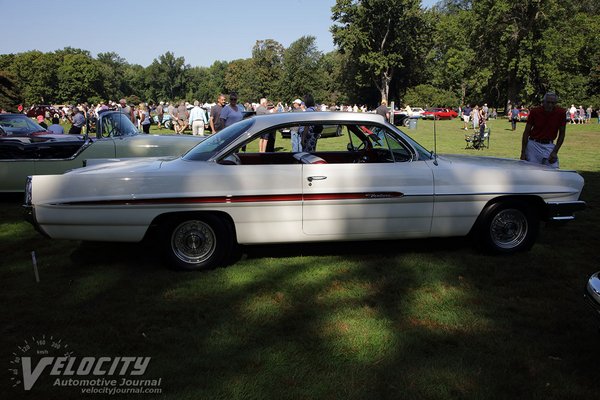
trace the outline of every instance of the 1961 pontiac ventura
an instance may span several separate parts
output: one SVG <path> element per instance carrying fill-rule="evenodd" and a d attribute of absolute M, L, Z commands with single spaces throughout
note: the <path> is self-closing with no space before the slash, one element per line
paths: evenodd
<path fill-rule="evenodd" d="M 26 203 L 30 220 L 38 230 L 49 237 L 62 239 L 135 242 L 150 238 L 158 241 L 169 264 L 182 269 L 207 269 L 226 264 L 234 246 L 246 244 L 440 237 L 474 235 L 484 247 L 493 252 L 508 253 L 529 249 L 534 243 L 540 220 L 573 220 L 573 213 L 584 208 L 586 203 L 579 200 L 584 181 L 575 171 L 559 170 L 518 160 L 454 155 L 436 156 L 376 114 L 356 113 L 278 113 L 243 120 L 208 138 L 183 156 L 133 160 L 111 163 L 98 163 L 60 175 L 34 176 L 27 182 Z M 315 152 L 292 152 L 284 145 L 271 153 L 258 153 L 258 140 L 263 133 L 283 129 L 312 127 L 338 125 L 343 136 L 318 140 Z"/>
<path fill-rule="evenodd" d="M 24 129 L 11 129 L 16 118 L 1 123 L 3 129 L 7 134 L 0 137 L 0 192 L 23 192 L 26 178 L 30 175 L 62 173 L 70 169 L 82 167 L 85 160 L 100 158 L 123 158 L 174 155 L 181 155 L 201 141 L 200 137 L 165 135 L 165 136 L 141 134 L 126 116 L 116 111 L 109 111 L 101 113 L 96 123 L 95 135 L 85 136 L 52 134 L 23 115 L 16 115 L 35 128 L 27 129 L 33 133 L 29 135 L 20 134 Z"/>

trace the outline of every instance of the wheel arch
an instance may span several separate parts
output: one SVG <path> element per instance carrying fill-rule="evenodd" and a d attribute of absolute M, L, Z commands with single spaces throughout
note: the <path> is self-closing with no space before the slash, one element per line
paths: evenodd
<path fill-rule="evenodd" d="M 476 234 L 481 225 L 493 210 L 493 206 L 500 203 L 507 203 L 511 202 L 524 204 L 533 212 L 540 221 L 545 220 L 547 216 L 546 209 L 546 204 L 542 198 L 536 195 L 503 195 L 489 200 L 483 208 L 472 227 L 468 235 Z"/>
<path fill-rule="evenodd" d="M 149 226 L 149 228 L 143 240 L 149 240 L 156 239 L 158 236 L 160 231 L 160 227 L 173 218 L 182 218 L 186 217 L 193 218 L 202 218 L 203 215 L 210 215 L 218 217 L 228 224 L 236 243 L 237 243 L 237 233 L 235 228 L 235 224 L 231 216 L 226 212 L 214 210 L 208 211 L 184 211 L 175 211 L 163 213 L 155 217 Z"/>

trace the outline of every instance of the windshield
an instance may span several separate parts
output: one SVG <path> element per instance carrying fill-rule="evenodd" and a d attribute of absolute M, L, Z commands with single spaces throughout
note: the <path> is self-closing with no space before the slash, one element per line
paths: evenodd
<path fill-rule="evenodd" d="M 43 132 L 47 130 L 45 129 L 25 116 L 19 115 L 4 115 L 0 117 L 0 126 L 2 127 L 3 135 L 27 135 L 36 132 Z"/>
<path fill-rule="evenodd" d="M 418 154 L 418 159 L 422 160 L 425 159 L 430 159 L 432 156 L 432 152 L 428 150 L 417 142 L 410 136 L 406 134 L 402 131 L 400 130 L 403 134 L 402 136 L 404 140 L 405 140 L 410 143 L 417 152 Z M 397 127 L 395 128 L 399 130 Z"/>
<path fill-rule="evenodd" d="M 182 157 L 184 160 L 193 161 L 206 161 L 229 145 L 243 133 L 247 131 L 253 124 L 254 120 L 250 118 L 250 119 L 243 120 L 228 127 L 217 133 L 210 136 L 192 149 Z"/>
<path fill-rule="evenodd" d="M 99 114 L 102 121 L 100 130 L 97 133 L 98 137 L 108 137 L 129 136 L 138 134 L 139 132 L 133 123 L 132 123 L 127 114 L 115 112 L 114 113 L 104 114 Z"/>

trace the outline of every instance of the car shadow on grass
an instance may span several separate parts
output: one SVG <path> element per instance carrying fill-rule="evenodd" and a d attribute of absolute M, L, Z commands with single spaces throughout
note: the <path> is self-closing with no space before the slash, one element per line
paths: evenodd
<path fill-rule="evenodd" d="M 369 241 L 327 242 L 303 243 L 292 243 L 263 245 L 241 246 L 240 253 L 242 258 L 254 259 L 266 257 L 273 258 L 279 258 L 305 256 L 326 256 L 339 255 L 360 256 L 379 255 L 390 256 L 407 252 L 420 253 L 463 251 L 472 252 L 473 248 L 468 238 L 435 238 L 431 239 L 416 239 Z"/>
<path fill-rule="evenodd" d="M 150 270 L 160 269 L 164 267 L 159 256 L 151 243 L 144 242 L 138 243 L 93 242 L 82 241 L 70 255 L 70 259 L 74 265 L 79 268 L 84 267 L 93 267 L 118 263 L 129 269 L 136 270 L 143 269 Z"/>
<path fill-rule="evenodd" d="M 392 256 L 407 253 L 416 253 L 451 252 L 458 251 L 470 253 L 476 251 L 467 238 L 437 238 L 433 239 L 416 239 L 376 241 L 327 242 L 305 243 L 295 243 L 240 246 L 226 266 L 230 267 L 242 260 L 258 260 L 264 258 L 271 258 L 337 256 L 361 257 L 366 256 Z M 163 260 L 162 255 L 156 245 L 151 242 L 131 243 L 97 242 L 80 242 L 70 255 L 70 259 L 75 267 L 80 268 L 119 264 L 132 271 L 139 270 L 158 270 L 170 267 Z"/>

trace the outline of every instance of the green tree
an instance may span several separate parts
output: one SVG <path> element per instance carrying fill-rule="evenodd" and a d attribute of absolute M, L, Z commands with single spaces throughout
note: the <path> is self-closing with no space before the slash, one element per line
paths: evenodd
<path fill-rule="evenodd" d="M 408 90 L 404 98 L 404 102 L 409 105 L 418 106 L 447 107 L 453 107 L 458 104 L 459 100 L 455 93 L 451 91 L 440 89 L 431 85 L 417 85 L 417 86 Z"/>
<path fill-rule="evenodd" d="M 325 76 L 326 72 L 325 68 L 329 67 L 332 71 L 335 66 L 322 63 L 323 54 L 318 50 L 315 42 L 316 38 L 312 36 L 304 36 L 294 42 L 283 52 L 282 69 L 282 74 L 279 84 L 280 88 L 279 91 L 282 100 L 289 102 L 310 92 L 317 100 L 323 100 L 327 95 L 327 89 L 325 86 Z"/>
<path fill-rule="evenodd" d="M 208 69 L 208 80 L 205 82 L 206 90 L 209 96 L 206 101 L 212 102 L 216 101 L 217 96 L 222 93 L 225 93 L 225 76 L 229 63 L 225 61 L 215 61 Z"/>
<path fill-rule="evenodd" d="M 152 79 L 148 77 L 148 69 L 145 68 L 138 64 L 130 64 L 125 68 L 124 75 L 124 79 L 127 83 L 129 89 L 126 93 L 126 99 L 132 102 L 135 100 L 135 104 L 139 103 L 139 99 L 150 102 L 154 100 L 153 92 L 150 88 L 152 81 Z M 129 100 L 134 95 L 137 99 Z"/>
<path fill-rule="evenodd" d="M 79 103 L 87 101 L 91 97 L 99 98 L 103 90 L 102 74 L 100 65 L 88 55 L 80 53 L 64 54 L 62 62 L 57 71 L 58 85 L 57 97 L 71 103 Z"/>
<path fill-rule="evenodd" d="M 17 107 L 22 101 L 19 94 L 19 89 L 15 78 L 10 73 L 6 71 L 0 70 L 0 108 L 10 112 L 17 112 Z"/>
<path fill-rule="evenodd" d="M 166 53 L 153 60 L 152 64 L 147 67 L 147 77 L 148 93 L 155 98 L 161 98 L 173 100 L 184 97 L 187 91 L 185 71 L 191 67 L 185 64 L 185 59 L 182 57 L 176 57 L 171 51 Z"/>
<path fill-rule="evenodd" d="M 13 60 L 12 64 L 8 70 L 15 78 L 21 90 L 20 96 L 26 104 L 45 104 L 53 102 L 57 97 L 58 82 L 57 75 L 57 69 L 60 61 L 51 53 L 44 53 L 37 51 L 30 51 L 16 55 Z"/>
<path fill-rule="evenodd" d="M 212 100 L 212 93 L 208 89 L 207 82 L 210 80 L 209 69 L 205 67 L 191 67 L 187 72 L 188 77 L 187 79 L 188 85 L 187 83 L 188 90 L 186 96 L 187 99 L 192 100 L 198 100 L 202 102 L 208 102 Z"/>
<path fill-rule="evenodd" d="M 454 2 L 441 8 L 449 11 L 441 12 L 434 9 L 428 13 L 428 17 L 437 20 L 433 35 L 434 43 L 427 54 L 426 61 L 428 76 L 427 82 L 435 87 L 455 93 L 460 104 L 477 101 L 481 95 L 477 92 L 482 86 L 478 84 L 485 79 L 480 76 L 486 74 L 486 69 L 476 65 L 476 52 L 470 45 L 470 31 L 472 27 L 473 15 L 471 11 L 465 11 L 460 4 Z M 417 103 L 413 102 L 409 104 L 433 104 L 431 103 Z"/>
<path fill-rule="evenodd" d="M 320 67 L 319 72 L 323 79 L 324 96 L 319 98 L 322 102 L 338 104 L 342 102 L 346 103 L 348 100 L 347 92 L 344 86 L 344 57 L 339 51 L 332 51 L 331 52 L 324 54 L 319 63 Z"/>
<path fill-rule="evenodd" d="M 282 64 L 284 48 L 280 43 L 272 39 L 257 40 L 252 50 L 252 56 L 246 80 L 250 87 L 246 88 L 239 87 L 239 93 L 249 93 L 250 98 L 245 99 L 258 101 L 262 97 L 274 98 L 279 97 L 278 89 L 280 80 L 282 75 Z"/>
<path fill-rule="evenodd" d="M 116 100 L 122 98 L 126 93 L 130 93 L 131 89 L 128 84 L 126 78 L 126 71 L 129 65 L 126 60 L 114 52 L 106 52 L 97 54 L 97 60 L 101 66 L 101 71 L 103 83 L 103 90 L 100 94 L 104 100 Z"/>
<path fill-rule="evenodd" d="M 390 93 L 390 85 L 395 76 L 399 76 L 402 80 L 399 86 L 407 87 L 410 83 L 410 77 L 417 71 L 416 67 L 420 59 L 422 38 L 426 33 L 428 28 L 421 9 L 419 0 L 337 0 L 335 5 L 332 9 L 334 24 L 331 29 L 335 42 L 339 47 L 341 52 L 350 54 L 349 60 L 358 64 L 356 79 L 364 81 L 372 81 L 379 91 L 381 99 L 387 100 Z"/>
<path fill-rule="evenodd" d="M 252 59 L 238 59 L 229 63 L 225 72 L 224 81 L 224 93 L 237 92 L 240 102 L 255 101 L 256 97 L 259 96 L 257 91 L 253 88 L 254 76 L 253 77 L 254 69 L 253 70 L 254 64 Z"/>

